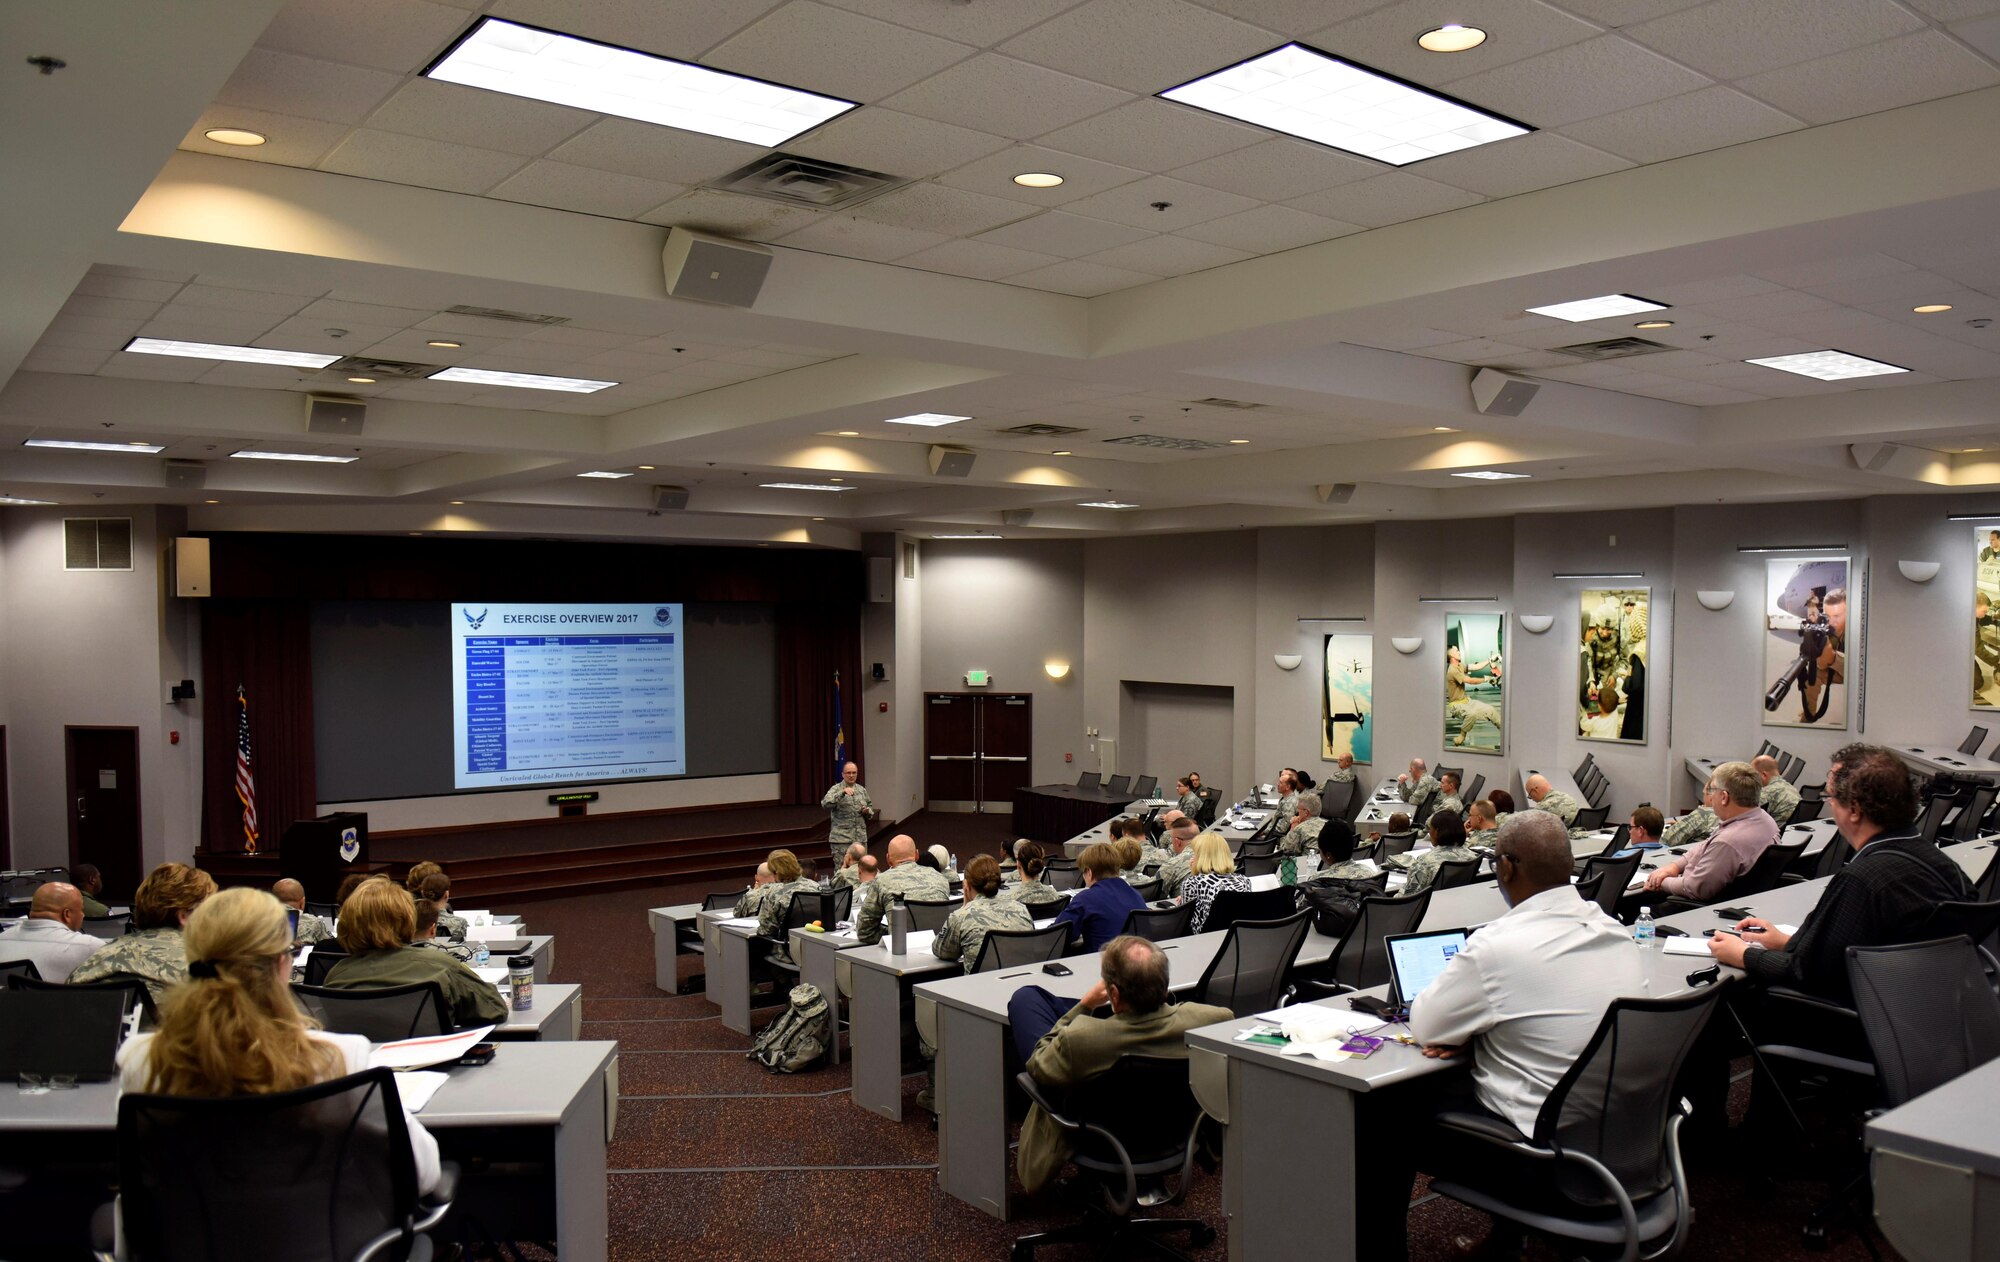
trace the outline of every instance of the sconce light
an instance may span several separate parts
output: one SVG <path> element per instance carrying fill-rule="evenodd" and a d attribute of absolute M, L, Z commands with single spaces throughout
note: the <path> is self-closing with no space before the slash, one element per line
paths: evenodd
<path fill-rule="evenodd" d="M 1070 672 L 1070 663 L 1052 660 L 1044 663 L 1044 671 L 1051 680 L 1060 680 L 1066 678 Z"/>
<path fill-rule="evenodd" d="M 1698 590 L 1696 594 L 1698 602 L 1705 608 L 1714 611 L 1720 611 L 1730 606 L 1735 596 L 1734 590 Z"/>
<path fill-rule="evenodd" d="M 1393 637 L 1391 641 L 1392 645 L 1399 653 L 1407 655 L 1417 652 L 1423 645 L 1423 637 Z"/>
<path fill-rule="evenodd" d="M 1554 619 L 1552 615 L 1544 614 L 1519 614 L 1518 619 L 1521 626 L 1530 633 L 1541 634 L 1549 630 L 1553 623 Z"/>
<path fill-rule="evenodd" d="M 1290 671 L 1297 669 L 1303 661 L 1301 654 L 1292 653 L 1288 654 L 1274 654 L 1273 661 L 1281 670 Z"/>
<path fill-rule="evenodd" d="M 1899 560 L 1897 564 L 1899 570 L 1904 577 L 1912 582 L 1923 583 L 1930 581 L 1939 571 L 1941 563 L 1934 561 L 1921 561 Z"/>

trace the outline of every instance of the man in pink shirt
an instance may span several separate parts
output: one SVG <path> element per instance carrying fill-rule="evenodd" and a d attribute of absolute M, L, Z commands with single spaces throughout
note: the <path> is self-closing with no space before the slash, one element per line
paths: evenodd
<path fill-rule="evenodd" d="M 1703 799 L 1722 823 L 1707 839 L 1690 848 L 1686 854 L 1652 871 L 1644 881 L 1647 892 L 1659 891 L 1698 906 L 1720 899 L 1729 886 L 1748 872 L 1778 836 L 1778 825 L 1758 804 L 1762 782 L 1748 762 L 1732 761 L 1718 766 L 1704 789 Z"/>

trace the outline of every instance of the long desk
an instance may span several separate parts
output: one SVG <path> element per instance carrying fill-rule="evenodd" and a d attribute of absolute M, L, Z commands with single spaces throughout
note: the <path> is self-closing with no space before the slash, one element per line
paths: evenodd
<path fill-rule="evenodd" d="M 1887 747 L 1915 773 L 1924 776 L 1949 774 L 1964 778 L 2000 780 L 2000 763 L 1974 754 L 1963 754 L 1952 748 L 1907 746 L 1892 746 Z"/>
<path fill-rule="evenodd" d="M 842 1040 L 839 1035 L 844 999 L 839 984 L 839 961 L 843 952 L 859 948 L 861 944 L 851 933 L 827 932 L 815 933 L 799 927 L 791 931 L 790 953 L 800 967 L 800 981 L 816 986 L 828 1004 L 833 1026 L 833 1035 L 828 1048 L 829 1064 L 840 1064 L 843 1056 Z"/>
<path fill-rule="evenodd" d="M 1070 859 L 1078 858 L 1089 845 L 1109 841 L 1111 819 L 1100 822 L 1064 842 L 1063 851 Z M 1219 816 L 1217 823 L 1209 829 L 1221 835 L 1229 845 L 1233 853 L 1240 850 L 1243 843 L 1257 833 L 1257 825 L 1244 826 L 1230 826 Z"/>
<path fill-rule="evenodd" d="M 608 1251 L 606 1150 L 615 1113 L 616 1043 L 565 1041 L 506 1044 L 485 1067 L 457 1067 L 418 1117 L 437 1139 L 443 1159 L 465 1162 L 499 1158 L 541 1168 L 534 1175 L 518 1179 L 467 1177 L 460 1189 L 457 1214 L 473 1213 L 501 1239 L 554 1239 L 565 1262 L 602 1262 Z M 0 1091 L 0 1130 L 11 1148 L 109 1154 L 117 1127 L 118 1084 L 108 1081 L 36 1096 Z"/>
<path fill-rule="evenodd" d="M 647 909 L 648 926 L 654 937 L 655 983 L 657 988 L 669 994 L 678 993 L 679 925 L 695 923 L 702 906 L 697 903 Z"/>
<path fill-rule="evenodd" d="M 871 946 L 855 946 L 839 956 L 836 962 L 850 965 L 853 991 L 850 1016 L 851 1098 L 856 1105 L 898 1122 L 902 1117 L 902 994 L 907 984 L 948 974 L 964 975 L 961 961 L 941 959 L 927 950 L 900 956 L 892 955 L 887 940 Z"/>
<path fill-rule="evenodd" d="M 1047 844 L 1055 844 L 1119 813 L 1131 799 L 1124 794 L 1114 795 L 1103 789 L 1084 790 L 1072 785 L 1043 785 L 1017 788 L 1013 795 L 1013 828 L 1015 835 Z"/>
<path fill-rule="evenodd" d="M 537 983 L 533 993 L 533 1006 L 525 1011 L 514 1011 L 510 1004 L 507 1019 L 493 1030 L 492 1038 L 498 1041 L 572 1041 L 580 1039 L 582 1019 L 581 986 L 573 984 Z"/>
<path fill-rule="evenodd" d="M 2000 1105 L 2000 1062 L 1994 1060 L 1867 1123 L 1865 1141 L 1872 1152 L 1875 1218 L 1887 1239 L 1909 1262 L 1973 1262 L 2000 1257 L 2000 1145 L 1992 1122 Z"/>

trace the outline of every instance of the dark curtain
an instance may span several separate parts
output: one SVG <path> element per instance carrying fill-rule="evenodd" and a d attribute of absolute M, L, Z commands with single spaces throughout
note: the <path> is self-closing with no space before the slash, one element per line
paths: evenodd
<path fill-rule="evenodd" d="M 210 851 L 239 852 L 244 849 L 241 807 L 235 795 L 235 761 L 238 724 L 237 687 L 242 684 L 247 695 L 261 852 L 276 852 L 285 830 L 295 821 L 317 815 L 309 609 L 303 600 L 209 600 L 202 601 L 203 847 Z"/>
<path fill-rule="evenodd" d="M 778 663 L 780 800 L 789 803 L 813 804 L 840 775 L 834 763 L 834 675 L 839 674 L 841 705 L 839 721 L 844 728 L 848 758 L 863 766 L 860 713 L 861 680 L 858 604 L 849 603 L 791 603 L 778 604 L 776 611 Z"/>

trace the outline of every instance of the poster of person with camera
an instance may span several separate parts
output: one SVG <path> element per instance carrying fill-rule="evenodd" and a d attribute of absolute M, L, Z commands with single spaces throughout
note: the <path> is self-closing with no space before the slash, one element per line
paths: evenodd
<path fill-rule="evenodd" d="M 1979 526 L 1974 532 L 1976 589 L 1974 602 L 1973 669 L 1973 692 L 1971 707 L 1981 709 L 2000 709 L 2000 529 Z"/>
<path fill-rule="evenodd" d="M 1767 563 L 1765 660 L 1768 685 L 1763 700 L 1763 725 L 1844 730 L 1848 725 L 1848 646 L 1859 644 L 1861 606 L 1849 557 L 1771 560 Z"/>

